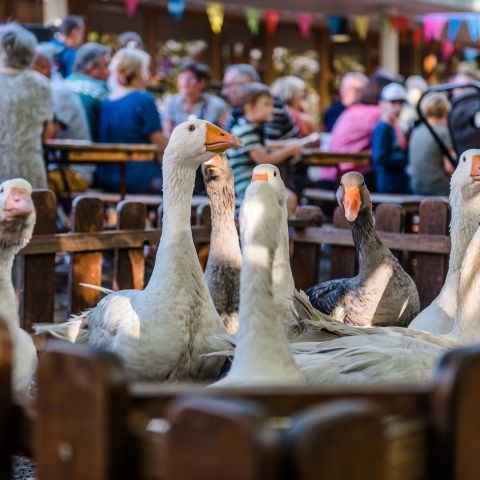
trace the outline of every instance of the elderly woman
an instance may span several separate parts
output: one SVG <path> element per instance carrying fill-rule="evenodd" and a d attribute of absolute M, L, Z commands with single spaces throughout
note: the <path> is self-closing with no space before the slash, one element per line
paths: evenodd
<path fill-rule="evenodd" d="M 7 24 L 0 27 L 0 173 L 0 180 L 15 177 L 22 177 L 26 179 L 36 188 L 47 188 L 47 182 L 46 172 L 42 152 L 42 134 L 44 139 L 54 136 L 55 131 L 51 121 L 53 116 L 51 94 L 48 80 L 41 75 L 28 69 L 33 60 L 37 43 L 35 37 L 29 32 L 17 24 Z"/>
<path fill-rule="evenodd" d="M 118 51 L 113 57 L 110 68 L 116 78 L 116 86 L 107 99 L 103 102 L 100 117 L 99 137 L 101 142 L 114 143 L 151 143 L 157 145 L 160 159 L 165 145 L 165 139 L 162 133 L 160 116 L 156 106 L 155 97 L 151 94 L 145 91 L 149 78 L 150 55 L 142 50 L 126 48 Z M 139 193 L 158 192 L 161 188 L 161 168 L 159 163 L 149 162 L 129 162 L 126 167 L 127 193 Z M 96 177 L 96 185 L 108 191 L 119 191 L 120 171 L 118 166 L 101 165 L 97 168 Z"/>
<path fill-rule="evenodd" d="M 295 76 L 284 76 L 275 80 L 271 86 L 272 93 L 280 98 L 287 105 L 290 116 L 293 122 L 297 127 L 302 137 L 306 136 L 312 133 L 316 130 L 314 123 L 310 116 L 306 113 L 303 104 L 307 94 L 305 81 L 300 78 Z"/>

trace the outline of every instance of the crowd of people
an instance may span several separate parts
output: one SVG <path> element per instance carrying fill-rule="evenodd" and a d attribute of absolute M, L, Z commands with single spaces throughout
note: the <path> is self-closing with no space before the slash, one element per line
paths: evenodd
<path fill-rule="evenodd" d="M 48 179 L 42 155 L 42 141 L 55 138 L 114 143 L 149 143 L 157 146 L 159 162 L 134 162 L 127 164 L 127 191 L 133 193 L 161 192 L 161 154 L 174 127 L 193 115 L 224 127 L 242 140 L 242 145 L 227 152 L 234 176 L 236 195 L 242 199 L 255 165 L 261 163 L 281 164 L 301 157 L 305 142 L 301 139 L 319 131 L 318 122 L 307 112 L 308 85 L 299 77 L 287 76 L 276 79 L 271 86 L 262 84 L 258 72 L 249 64 L 228 65 L 224 73 L 221 96 L 210 93 L 210 69 L 205 65 L 189 60 L 180 67 L 177 76 L 178 93 L 160 100 L 147 90 L 150 78 L 151 57 L 143 48 L 142 37 L 131 31 L 118 36 L 118 47 L 113 51 L 98 43 L 84 42 L 85 26 L 81 17 L 67 15 L 52 41 L 38 44 L 33 34 L 18 24 L 11 23 L 0 26 L 0 158 L 1 178 L 25 177 L 37 188 L 46 188 Z M 345 162 L 338 168 L 324 167 L 307 170 L 297 161 L 290 170 L 289 210 L 295 210 L 298 195 L 306 185 L 334 189 L 340 174 L 360 169 L 370 190 L 386 193 L 415 193 L 425 195 L 448 195 L 449 179 L 454 167 L 429 130 L 417 117 L 416 105 L 427 84 L 423 78 L 414 75 L 405 81 L 378 69 L 369 79 L 364 73 L 350 72 L 343 76 L 339 91 L 339 98 L 324 111 L 320 149 L 338 152 L 371 152 L 371 164 L 360 168 Z M 449 149 L 453 147 L 447 126 L 450 104 L 446 95 L 432 93 L 427 96 L 423 105 L 423 112 L 431 126 Z M 74 172 L 82 179 L 83 189 L 92 186 L 109 191 L 119 191 L 120 173 L 118 165 L 80 166 Z M 477 79 L 470 73 L 457 76 L 458 83 Z M 196 193 L 202 193 L 203 185 L 199 176 L 196 186 Z"/>

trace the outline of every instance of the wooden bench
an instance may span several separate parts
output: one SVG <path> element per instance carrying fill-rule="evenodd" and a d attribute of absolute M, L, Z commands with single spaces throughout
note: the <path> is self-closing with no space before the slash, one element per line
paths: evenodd
<path fill-rule="evenodd" d="M 328 387 L 205 388 L 198 386 L 128 384 L 122 365 L 114 355 L 91 350 L 85 347 L 56 343 L 41 356 L 38 379 L 39 393 L 34 431 L 34 447 L 40 480 L 81 479 L 145 479 L 192 480 L 208 478 L 238 480 L 311 479 L 378 479 L 399 480 L 433 478 L 440 480 L 477 480 L 480 474 L 480 458 L 477 454 L 477 439 L 480 423 L 478 408 L 480 400 L 480 347 L 474 347 L 447 353 L 438 366 L 431 386 L 395 386 L 379 385 L 336 388 Z M 377 409 L 382 418 L 380 423 L 371 408 Z"/>
<path fill-rule="evenodd" d="M 370 194 L 373 205 L 382 204 L 387 204 L 400 205 L 410 214 L 417 213 L 420 205 L 424 201 L 442 201 L 448 203 L 448 197 L 440 196 L 427 196 L 407 194 L 386 194 L 374 192 Z M 320 205 L 327 203 L 337 203 L 336 194 L 334 190 L 311 188 L 303 189 L 302 196 L 310 203 Z"/>

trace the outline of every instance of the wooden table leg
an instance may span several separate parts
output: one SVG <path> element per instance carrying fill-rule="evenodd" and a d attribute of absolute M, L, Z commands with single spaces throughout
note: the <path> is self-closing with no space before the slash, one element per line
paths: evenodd
<path fill-rule="evenodd" d="M 126 190 L 126 163 L 121 163 L 120 166 L 120 190 L 121 200 L 125 200 Z"/>

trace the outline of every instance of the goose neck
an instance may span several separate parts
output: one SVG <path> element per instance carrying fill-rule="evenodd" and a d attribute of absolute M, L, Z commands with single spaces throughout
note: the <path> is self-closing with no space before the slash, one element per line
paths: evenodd
<path fill-rule="evenodd" d="M 378 257 L 378 250 L 384 246 L 378 236 L 373 223 L 373 217 L 371 208 L 366 208 L 360 212 L 358 217 L 352 226 L 352 234 L 359 264 L 359 273 L 368 272 L 371 268 L 375 268 L 374 262 L 373 260 Z"/>
<path fill-rule="evenodd" d="M 9 324 L 19 325 L 17 301 L 15 292 L 12 281 L 12 271 L 15 254 L 11 249 L 3 249 L 0 254 L 0 309 L 2 315 Z"/>

